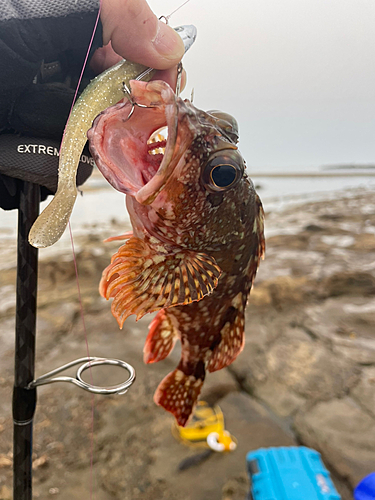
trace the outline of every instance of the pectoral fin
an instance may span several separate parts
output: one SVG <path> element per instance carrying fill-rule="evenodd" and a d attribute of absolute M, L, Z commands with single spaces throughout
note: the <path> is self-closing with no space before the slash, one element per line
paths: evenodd
<path fill-rule="evenodd" d="M 132 237 L 118 251 L 112 258 L 111 264 L 104 270 L 100 286 L 100 294 L 107 299 L 113 297 L 112 313 L 117 320 L 121 329 L 126 318 L 133 314 L 137 315 L 137 320 L 147 313 L 174 306 L 187 304 L 201 299 L 213 291 L 217 284 L 221 271 L 214 258 L 202 253 L 198 253 L 187 250 L 170 253 L 160 246 L 157 250 L 138 237 Z"/>

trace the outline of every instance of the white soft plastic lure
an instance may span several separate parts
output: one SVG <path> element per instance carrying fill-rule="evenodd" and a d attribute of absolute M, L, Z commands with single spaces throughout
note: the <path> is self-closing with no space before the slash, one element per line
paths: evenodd
<path fill-rule="evenodd" d="M 60 150 L 58 187 L 54 198 L 36 220 L 29 233 L 29 242 L 33 247 L 42 248 L 50 246 L 59 240 L 67 225 L 72 212 L 77 195 L 76 176 L 80 158 L 87 139 L 87 132 L 96 116 L 108 107 L 115 104 L 127 95 L 124 92 L 124 83 L 128 88 L 130 80 L 138 80 L 149 81 L 154 74 L 154 70 L 138 64 L 123 60 L 96 77 L 85 89 L 73 108 L 66 127 Z M 196 39 L 196 28 L 190 24 L 175 28 L 184 42 L 186 52 Z"/>

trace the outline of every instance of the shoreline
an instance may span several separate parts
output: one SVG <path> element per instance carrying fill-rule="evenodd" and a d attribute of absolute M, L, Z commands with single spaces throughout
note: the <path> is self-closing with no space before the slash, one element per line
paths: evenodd
<path fill-rule="evenodd" d="M 95 465 L 98 500 L 107 500 L 109 490 L 115 500 L 127 497 L 145 478 L 144 489 L 131 497 L 137 500 L 162 497 L 166 500 L 206 500 L 208 495 L 221 500 L 237 500 L 245 497 L 247 486 L 245 455 L 251 449 L 267 446 L 288 445 L 298 442 L 320 451 L 344 500 L 352 499 L 351 489 L 370 471 L 375 459 L 375 335 L 375 190 L 352 189 L 321 194 L 318 200 L 299 197 L 298 205 L 289 203 L 267 214 L 265 260 L 261 263 L 246 313 L 246 342 L 244 351 L 228 370 L 221 370 L 207 376 L 202 399 L 221 406 L 229 431 L 240 440 L 235 453 L 220 457 L 213 456 L 182 474 L 176 474 L 176 465 L 196 453 L 176 442 L 170 432 L 172 418 L 154 405 L 152 395 L 161 379 L 178 364 L 178 349 L 162 363 L 143 365 L 142 351 L 151 318 L 142 318 L 137 324 L 131 317 L 120 331 L 110 312 L 110 304 L 99 296 L 98 285 L 102 272 L 120 242 L 102 243 L 104 236 L 123 233 L 126 220 L 109 220 L 104 224 L 83 218 L 76 227 L 75 246 L 81 292 L 91 352 L 104 357 L 115 357 L 129 362 L 137 369 L 137 381 L 125 398 L 97 399 L 95 417 Z M 58 487 L 62 499 L 79 500 L 91 469 L 85 451 L 89 445 L 87 430 L 92 410 L 88 396 L 58 385 L 42 389 L 36 417 L 36 465 L 35 476 L 35 493 Z M 84 331 L 81 320 L 74 266 L 69 241 L 66 237 L 50 250 L 42 250 L 39 264 L 37 372 L 42 373 L 85 353 Z M 11 403 L 15 296 L 15 253 L 3 239 L 1 248 L 10 258 L 8 269 L 2 269 L 0 283 L 2 332 L 0 399 L 3 403 L 0 438 L 0 454 L 5 464 L 11 445 Z M 3 484 L 11 488 L 11 468 L 11 464 L 2 469 Z M 202 491 L 197 477 L 206 478 L 206 490 Z M 100 385 L 112 385 L 110 378 L 104 378 Z M 123 449 L 132 459 L 124 464 Z M 224 492 L 230 489 L 236 493 L 229 497 Z M 151 453 L 155 460 L 143 461 Z M 77 454 L 71 443 L 83 451 Z M 61 475 L 61 470 L 67 470 L 67 477 Z"/>
<path fill-rule="evenodd" d="M 279 178 L 301 178 L 316 177 L 321 178 L 330 177 L 328 178 L 337 177 L 375 177 L 375 171 L 373 172 L 286 172 L 282 173 L 274 172 L 267 172 L 263 173 L 257 172 L 250 172 L 250 178 L 256 177 Z"/>

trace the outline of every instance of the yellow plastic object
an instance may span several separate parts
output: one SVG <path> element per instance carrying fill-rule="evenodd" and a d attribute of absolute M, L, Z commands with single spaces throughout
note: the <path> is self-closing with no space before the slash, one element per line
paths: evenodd
<path fill-rule="evenodd" d="M 237 441 L 229 432 L 225 430 L 224 423 L 224 416 L 219 406 L 211 407 L 204 401 L 199 401 L 192 419 L 188 425 L 184 427 L 178 426 L 175 422 L 172 427 L 172 433 L 176 439 L 188 446 L 210 448 L 215 451 L 233 451 L 237 446 Z"/>

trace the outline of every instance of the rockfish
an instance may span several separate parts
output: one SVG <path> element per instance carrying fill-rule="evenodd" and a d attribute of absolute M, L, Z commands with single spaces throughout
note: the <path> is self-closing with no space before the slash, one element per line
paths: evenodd
<path fill-rule="evenodd" d="M 126 243 L 115 253 L 109 266 L 104 270 L 99 291 L 106 299 L 113 298 L 112 312 L 121 327 L 128 316 L 135 314 L 138 319 L 147 313 L 158 311 L 150 326 L 144 349 L 144 362 L 151 363 L 162 360 L 170 353 L 177 339 L 182 343 L 181 359 L 176 369 L 163 379 L 156 391 L 154 401 L 175 416 L 179 425 L 184 426 L 193 412 L 207 372 L 213 372 L 231 364 L 244 347 L 244 312 L 249 294 L 264 248 L 262 204 L 245 170 L 245 163 L 236 145 L 238 138 L 238 124 L 232 116 L 218 111 L 205 112 L 194 107 L 190 101 L 177 97 L 169 85 L 161 81 L 144 82 L 130 81 L 134 113 L 130 116 L 131 102 L 121 103 L 107 109 L 97 117 L 88 133 L 91 152 L 99 169 L 112 186 L 126 194 L 126 202 L 133 229 Z M 169 134 L 165 141 L 159 132 L 166 126 Z"/>
<path fill-rule="evenodd" d="M 87 140 L 87 132 L 91 125 L 93 120 L 101 111 L 125 98 L 124 88 L 134 79 L 147 81 L 153 77 L 155 70 L 127 60 L 122 60 L 99 75 L 90 82 L 74 105 L 65 128 L 60 150 L 58 184 L 56 193 L 52 201 L 39 216 L 32 227 L 29 234 L 29 242 L 33 247 L 42 248 L 50 246 L 60 239 L 67 225 L 72 212 L 77 195 L 76 182 L 76 177 L 80 156 Z M 190 24 L 174 28 L 183 40 L 186 52 L 194 42 L 196 37 L 196 28 Z"/>

